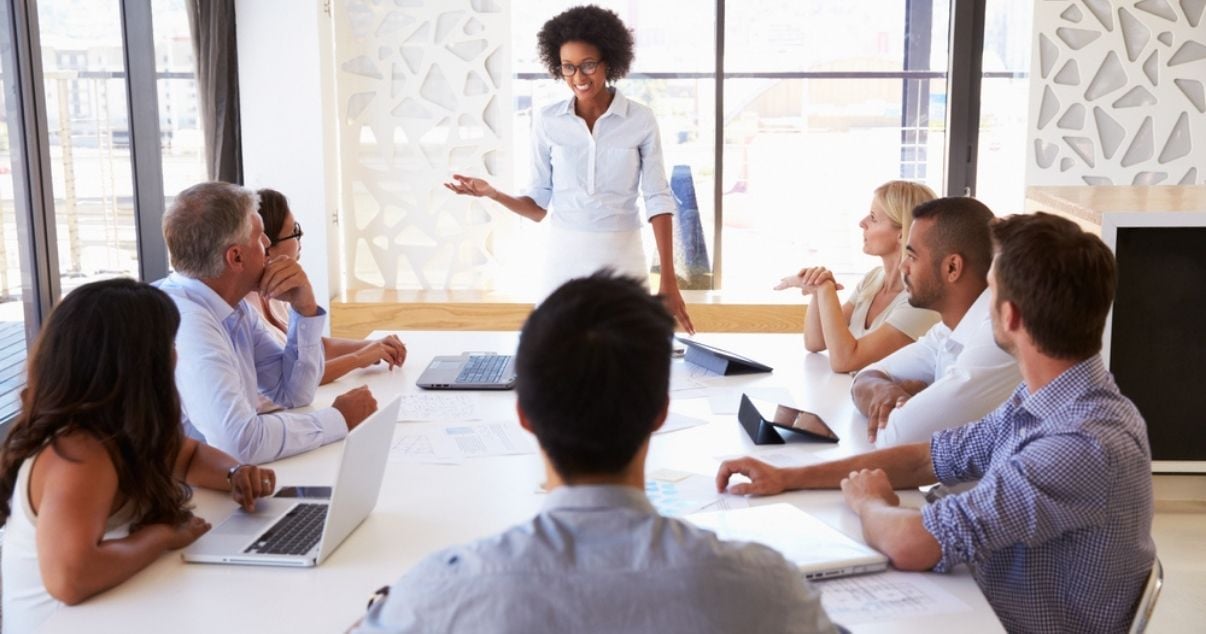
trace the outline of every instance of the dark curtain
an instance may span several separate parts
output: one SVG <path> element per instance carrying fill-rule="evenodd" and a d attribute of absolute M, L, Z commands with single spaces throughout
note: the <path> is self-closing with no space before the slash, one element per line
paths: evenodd
<path fill-rule="evenodd" d="M 197 87 L 205 146 L 208 179 L 242 184 L 243 179 L 239 101 L 238 72 L 235 15 L 235 0 L 186 0 L 197 73 Z"/>

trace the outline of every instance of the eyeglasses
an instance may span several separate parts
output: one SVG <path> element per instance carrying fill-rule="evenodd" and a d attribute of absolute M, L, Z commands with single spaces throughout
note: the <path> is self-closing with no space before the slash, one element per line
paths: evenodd
<path fill-rule="evenodd" d="M 579 71 L 585 75 L 591 75 L 595 73 L 601 62 L 595 61 L 587 61 L 577 65 L 566 63 L 561 64 L 560 68 L 561 76 L 566 77 L 572 76 Z"/>
<path fill-rule="evenodd" d="M 299 239 L 304 235 L 300 223 L 295 222 L 292 234 L 281 238 L 277 238 L 270 241 L 270 246 L 275 246 L 285 241 L 292 239 Z"/>

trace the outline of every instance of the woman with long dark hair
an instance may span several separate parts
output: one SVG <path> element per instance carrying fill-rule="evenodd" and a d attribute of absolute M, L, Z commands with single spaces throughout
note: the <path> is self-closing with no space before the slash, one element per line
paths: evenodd
<path fill-rule="evenodd" d="M 174 338 L 180 319 L 174 302 L 159 289 L 125 278 L 85 284 L 68 295 L 50 315 L 29 359 L 27 384 L 22 393 L 22 410 L 4 442 L 0 470 L 0 521 L 6 522 L 2 575 L 4 631 L 32 631 L 62 604 L 73 605 L 125 581 L 169 550 L 186 547 L 211 527 L 189 511 L 190 485 L 231 492 L 235 500 L 250 511 L 256 498 L 271 493 L 276 483 L 273 471 L 239 463 L 226 454 L 184 436 L 179 399 L 174 384 Z"/>

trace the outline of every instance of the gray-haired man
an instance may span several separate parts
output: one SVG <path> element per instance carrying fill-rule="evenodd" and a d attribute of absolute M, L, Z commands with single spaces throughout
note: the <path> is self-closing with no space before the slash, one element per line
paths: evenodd
<path fill-rule="evenodd" d="M 288 408 L 309 405 L 321 378 L 323 366 L 322 334 L 326 312 L 318 305 L 308 278 L 296 260 L 285 256 L 267 257 L 268 238 L 264 233 L 255 193 L 239 185 L 209 181 L 181 191 L 164 217 L 163 229 L 174 272 L 158 285 L 174 299 L 182 317 L 175 344 L 179 355 L 176 377 L 188 432 L 246 463 L 260 463 L 307 451 L 340 439 L 376 409 L 376 403 L 366 386 L 337 397 L 332 407 L 307 413 L 263 412 L 276 406 Z M 287 342 L 282 348 L 244 298 L 250 291 L 291 304 Z"/>

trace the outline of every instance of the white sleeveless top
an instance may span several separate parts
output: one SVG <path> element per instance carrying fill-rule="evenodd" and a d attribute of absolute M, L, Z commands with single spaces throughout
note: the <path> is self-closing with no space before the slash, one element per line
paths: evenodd
<path fill-rule="evenodd" d="M 30 475 L 35 458 L 29 458 L 20 467 L 11 502 L 11 514 L 5 526 L 0 575 L 2 582 L 2 630 L 6 633 L 33 632 L 63 604 L 51 596 L 44 586 L 38 561 L 36 537 L 36 518 L 30 505 L 28 488 Z M 124 507 L 109 518 L 103 540 L 119 539 L 128 536 L 130 522 L 121 519 L 129 514 Z"/>

